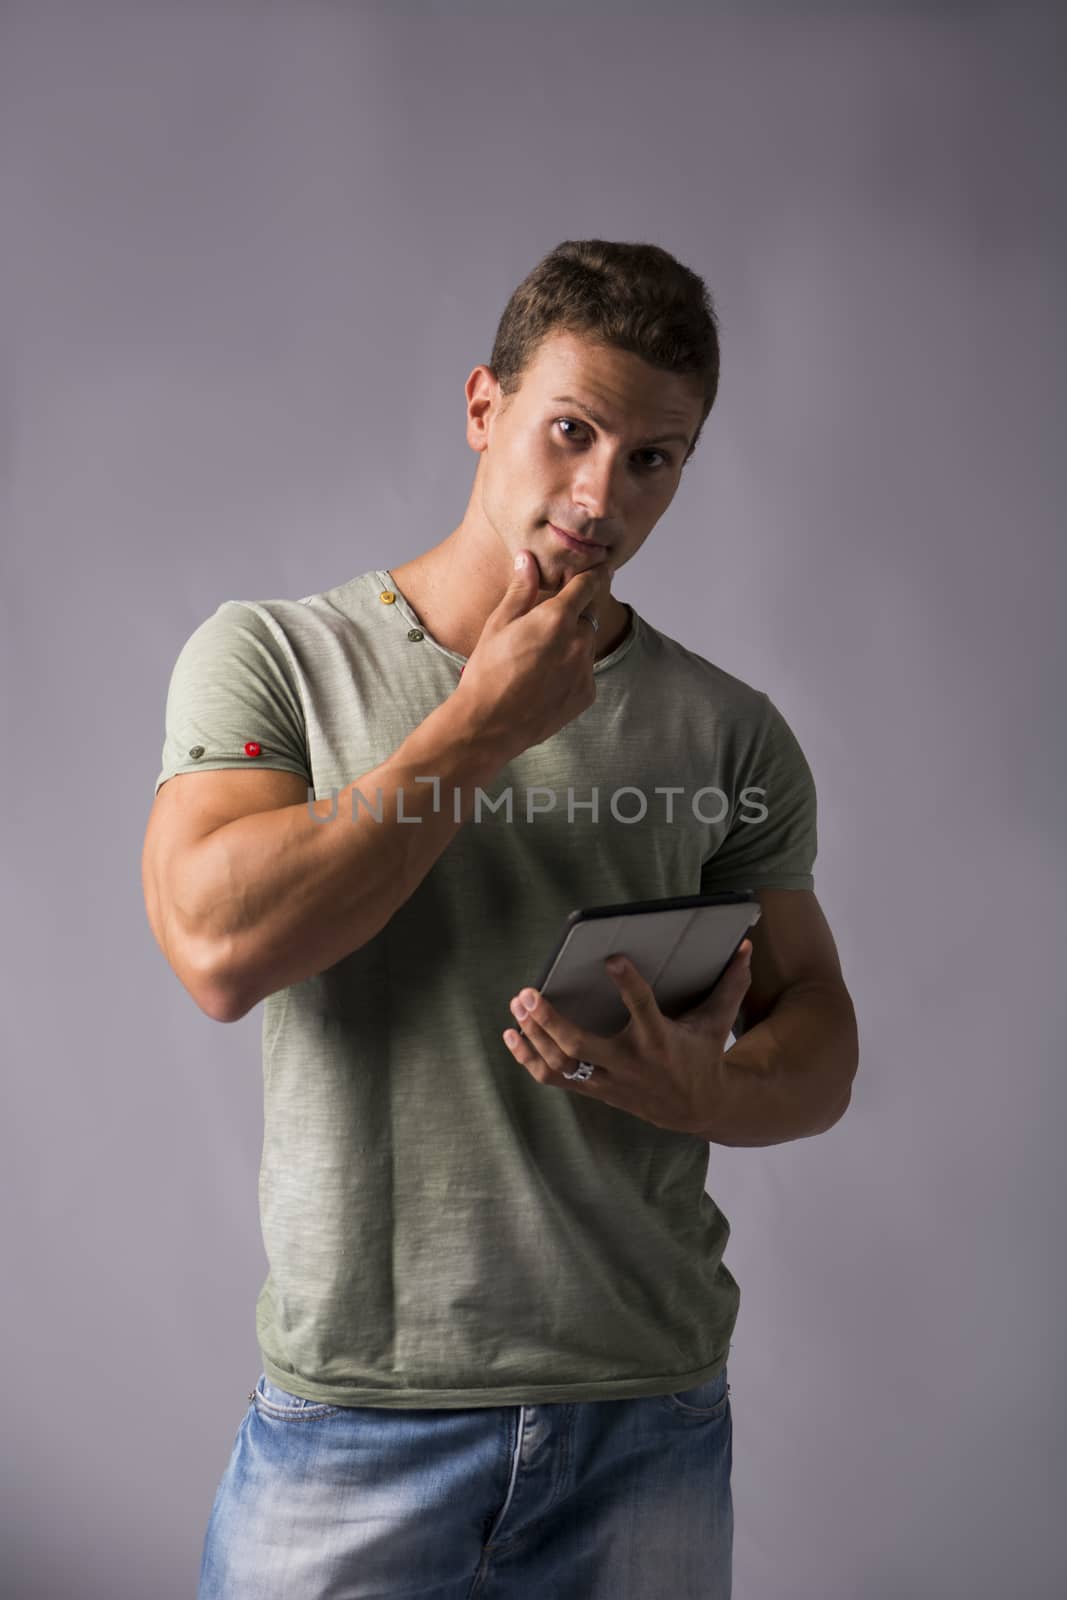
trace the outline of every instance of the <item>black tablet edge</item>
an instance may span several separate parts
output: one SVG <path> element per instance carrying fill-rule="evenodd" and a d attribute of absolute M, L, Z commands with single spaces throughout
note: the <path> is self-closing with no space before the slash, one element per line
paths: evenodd
<path fill-rule="evenodd" d="M 702 906 L 720 904 L 738 904 L 758 900 L 754 890 L 724 891 L 712 894 L 696 894 L 630 902 L 572 910 L 567 917 L 566 926 L 570 927 L 578 922 L 610 916 L 641 914 L 663 911 L 693 909 Z"/>

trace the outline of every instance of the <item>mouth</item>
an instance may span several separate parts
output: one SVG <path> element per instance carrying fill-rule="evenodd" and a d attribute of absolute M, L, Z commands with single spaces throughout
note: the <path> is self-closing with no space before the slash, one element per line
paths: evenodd
<path fill-rule="evenodd" d="M 548 525 L 565 544 L 574 549 L 588 551 L 606 551 L 608 546 L 561 528 L 549 521 Z"/>

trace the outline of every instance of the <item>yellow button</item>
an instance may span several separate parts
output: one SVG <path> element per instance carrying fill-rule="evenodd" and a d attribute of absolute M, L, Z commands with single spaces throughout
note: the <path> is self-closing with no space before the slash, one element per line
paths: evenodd
<path fill-rule="evenodd" d="M 379 598 L 382 603 L 387 604 L 395 603 L 396 597 L 395 592 L 386 590 L 380 593 Z"/>

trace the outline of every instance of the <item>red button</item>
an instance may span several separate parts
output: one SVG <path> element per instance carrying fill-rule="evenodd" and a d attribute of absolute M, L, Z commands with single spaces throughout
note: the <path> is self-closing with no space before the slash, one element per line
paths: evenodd
<path fill-rule="evenodd" d="M 259 743 L 251 741 L 244 744 L 244 751 L 247 756 L 252 757 L 258 757 L 261 752 L 261 747 Z"/>
<path fill-rule="evenodd" d="M 465 666 L 463 666 L 462 668 L 461 666 L 460 676 L 463 676 L 462 675 L 465 670 Z"/>

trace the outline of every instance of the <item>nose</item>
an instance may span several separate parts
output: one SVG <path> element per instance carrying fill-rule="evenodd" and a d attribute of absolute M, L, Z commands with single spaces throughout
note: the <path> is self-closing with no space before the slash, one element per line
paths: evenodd
<path fill-rule="evenodd" d="M 580 512 L 574 525 L 583 526 L 593 523 L 596 528 L 613 523 L 615 511 L 612 488 L 613 480 L 613 465 L 611 459 L 602 457 L 599 466 L 587 458 L 580 463 L 574 480 L 572 492 L 572 503 Z"/>
<path fill-rule="evenodd" d="M 627 455 L 624 450 L 611 450 L 582 451 L 581 458 L 574 461 L 573 502 L 583 511 L 581 526 L 588 522 L 612 527 L 618 511 L 615 489 L 617 473 L 627 471 Z"/>

